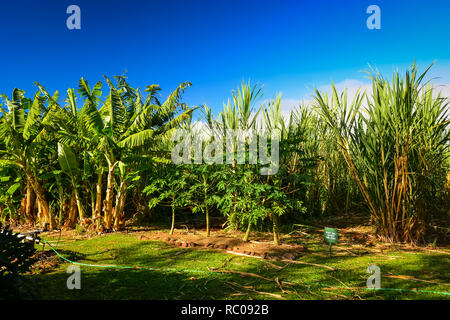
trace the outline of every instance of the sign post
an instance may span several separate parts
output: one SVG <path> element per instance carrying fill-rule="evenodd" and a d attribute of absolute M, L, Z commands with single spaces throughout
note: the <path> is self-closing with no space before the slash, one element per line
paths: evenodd
<path fill-rule="evenodd" d="M 339 233 L 337 229 L 325 227 L 324 230 L 324 239 L 329 245 L 329 250 L 331 256 L 332 250 L 332 245 L 338 243 L 338 239 Z"/>

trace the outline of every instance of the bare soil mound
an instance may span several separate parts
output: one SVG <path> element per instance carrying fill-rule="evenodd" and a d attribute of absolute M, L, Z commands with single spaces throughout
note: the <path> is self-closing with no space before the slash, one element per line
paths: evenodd
<path fill-rule="evenodd" d="M 157 231 L 159 232 L 153 232 L 139 233 L 139 240 L 156 240 L 168 242 L 172 245 L 181 247 L 203 249 L 201 248 L 224 250 L 232 253 L 241 254 L 258 257 L 265 259 L 283 259 L 294 260 L 307 250 L 304 246 L 296 244 L 282 244 L 275 246 L 271 241 L 253 241 L 245 242 L 241 239 L 232 235 L 214 233 L 209 237 L 199 234 L 195 234 L 184 232 L 175 233 L 172 235 Z"/>

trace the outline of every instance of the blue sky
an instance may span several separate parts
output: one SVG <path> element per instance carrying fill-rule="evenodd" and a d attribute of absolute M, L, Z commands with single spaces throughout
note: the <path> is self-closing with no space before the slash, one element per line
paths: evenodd
<path fill-rule="evenodd" d="M 191 81 L 194 85 L 186 92 L 185 101 L 192 105 L 207 104 L 218 112 L 224 102 L 243 79 L 264 84 L 265 98 L 271 98 L 280 91 L 286 100 L 300 100 L 309 96 L 315 86 L 324 87 L 332 81 L 354 83 L 367 81 L 363 72 L 370 64 L 377 67 L 388 77 L 394 68 L 405 69 L 416 59 L 422 68 L 437 60 L 430 76 L 441 78 L 434 82 L 450 84 L 450 1 L 364 1 L 339 1 L 227 0 L 153 1 L 77 0 L 65 1 L 61 0 L 29 1 L 0 1 L 0 37 L 1 41 L 0 66 L 0 92 L 9 94 L 15 86 L 24 89 L 31 95 L 35 90 L 34 81 L 38 81 L 50 91 L 60 90 L 63 94 L 68 87 L 76 87 L 81 76 L 92 83 L 102 79 L 103 74 L 110 76 L 121 74 L 126 70 L 131 84 L 138 87 L 156 83 L 161 85 L 165 95 L 183 81 Z M 66 29 L 66 7 L 76 3 L 81 9 L 81 30 Z M 366 8 L 373 3 L 381 8 L 381 30 L 369 30 L 366 26 Z"/>

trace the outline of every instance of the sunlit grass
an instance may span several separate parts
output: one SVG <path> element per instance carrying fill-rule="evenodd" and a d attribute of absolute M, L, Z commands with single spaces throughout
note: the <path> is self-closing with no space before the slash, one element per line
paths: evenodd
<path fill-rule="evenodd" d="M 268 263 L 264 260 L 231 255 L 221 251 L 174 247 L 164 242 L 139 240 L 134 234 L 110 234 L 105 236 L 74 241 L 64 238 L 59 242 L 57 250 L 70 259 L 87 264 L 151 267 L 158 270 L 103 268 L 81 266 L 81 290 L 68 290 L 66 286 L 68 263 L 64 262 L 48 272 L 25 276 L 30 279 L 29 292 L 33 292 L 35 298 L 44 299 L 280 299 L 449 299 L 447 295 L 418 292 L 386 291 L 372 291 L 365 289 L 367 276 L 366 271 L 368 265 L 375 264 L 381 268 L 382 276 L 381 287 L 386 288 L 448 292 L 449 277 L 448 272 L 449 259 L 448 254 L 431 252 L 390 250 L 382 253 L 368 253 L 357 257 L 342 250 L 337 250 L 329 257 L 327 245 L 320 246 L 314 238 L 315 245 L 298 260 L 333 267 L 335 271 L 313 266 L 272 261 Z M 210 272 L 211 268 L 257 274 L 267 279 L 228 273 Z M 281 284 L 284 294 L 276 281 L 277 277 Z M 273 266 L 274 264 L 285 268 L 280 269 Z M 402 278 L 393 278 L 388 276 L 402 276 Z M 344 245 L 338 245 L 337 249 Z"/>

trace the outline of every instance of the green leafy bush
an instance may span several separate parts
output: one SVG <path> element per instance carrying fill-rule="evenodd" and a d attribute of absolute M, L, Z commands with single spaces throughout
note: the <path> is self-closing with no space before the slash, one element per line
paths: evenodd
<path fill-rule="evenodd" d="M 17 297 L 19 293 L 20 274 L 27 272 L 36 260 L 33 257 L 35 250 L 33 243 L 26 242 L 22 242 L 23 239 L 18 237 L 9 229 L 9 225 L 3 228 L 0 221 L 0 298 Z"/>

